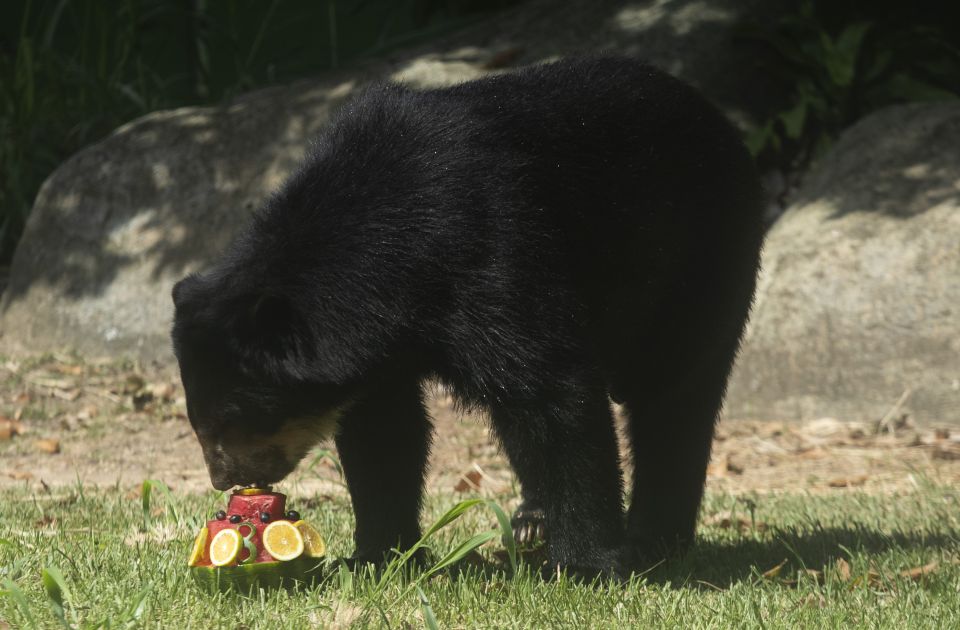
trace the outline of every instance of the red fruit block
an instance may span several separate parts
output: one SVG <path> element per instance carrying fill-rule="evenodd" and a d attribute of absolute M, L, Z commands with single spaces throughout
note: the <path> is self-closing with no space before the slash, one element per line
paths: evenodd
<path fill-rule="evenodd" d="M 262 545 L 262 533 L 269 523 L 278 520 L 284 520 L 286 496 L 281 493 L 257 491 L 255 493 L 242 490 L 231 495 L 226 513 L 226 518 L 207 521 L 208 535 L 208 543 L 223 529 L 238 529 L 241 537 L 248 538 L 257 547 L 257 554 L 253 562 L 269 562 L 274 560 Z M 244 547 L 240 552 L 238 561 L 245 561 L 250 554 Z M 211 566 L 210 560 L 206 556 L 199 566 Z M 240 517 L 239 523 L 231 523 L 230 518 L 236 514 Z M 260 520 L 263 513 L 269 514 L 269 521 Z M 251 538 L 249 527 L 253 527 L 253 534 Z"/>

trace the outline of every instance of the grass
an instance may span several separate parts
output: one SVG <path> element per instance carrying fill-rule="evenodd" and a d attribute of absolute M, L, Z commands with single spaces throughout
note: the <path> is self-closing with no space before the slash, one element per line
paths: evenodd
<path fill-rule="evenodd" d="M 92 491 L 79 485 L 39 494 L 7 489 L 0 503 L 0 628 L 55 627 L 177 627 L 222 628 L 327 627 L 641 627 L 888 627 L 933 628 L 960 627 L 960 490 L 920 482 L 914 492 L 890 496 L 855 493 L 742 497 L 708 496 L 698 548 L 684 559 L 661 566 L 623 585 L 583 585 L 565 579 L 546 583 L 522 561 L 515 577 L 501 547 L 497 515 L 483 501 L 460 505 L 462 516 L 451 519 L 448 510 L 458 504 L 453 496 L 432 496 L 426 505 L 425 521 L 443 524 L 426 541 L 436 560 L 459 548 L 467 559 L 450 567 L 407 570 L 395 562 L 384 576 L 349 572 L 334 563 L 324 583 L 292 592 L 261 592 L 251 596 L 204 594 L 193 584 L 186 567 L 187 553 L 199 527 L 224 501 L 221 494 L 191 495 L 167 494 L 154 486 L 146 501 L 117 488 Z M 290 502 L 326 536 L 333 556 L 349 554 L 353 518 L 346 495 L 302 497 L 293 489 Z M 477 552 L 467 553 L 472 543 L 488 540 Z"/>

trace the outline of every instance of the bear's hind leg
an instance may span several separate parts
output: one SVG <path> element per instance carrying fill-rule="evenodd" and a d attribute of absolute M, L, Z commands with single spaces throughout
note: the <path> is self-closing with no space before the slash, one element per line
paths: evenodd
<path fill-rule="evenodd" d="M 336 438 L 336 443 L 352 501 L 356 520 L 354 560 L 379 564 L 395 548 L 405 550 L 418 541 L 421 535 L 419 520 L 425 473 L 432 427 L 422 403 L 422 395 L 419 382 L 378 385 L 369 397 L 355 402 L 343 415 Z"/>
<path fill-rule="evenodd" d="M 633 455 L 633 484 L 627 522 L 627 538 L 639 570 L 675 553 L 684 551 L 694 540 L 695 529 L 703 493 L 715 425 L 722 401 L 736 346 L 735 342 L 713 353 L 692 353 L 685 356 L 674 347 L 672 361 L 654 351 L 648 356 L 665 358 L 656 362 L 656 369 L 631 378 L 638 386 L 617 388 L 629 414 L 630 436 Z"/>
<path fill-rule="evenodd" d="M 622 485 L 614 427 L 605 393 L 601 389 L 579 389 L 559 395 L 542 395 L 534 405 L 528 402 L 498 405 L 491 409 L 491 417 L 497 434 L 523 489 L 524 503 L 520 510 L 520 524 L 534 525 L 545 533 L 549 573 L 555 573 L 558 567 L 589 578 L 600 574 L 618 576 L 627 575 L 621 558 L 623 537 Z M 523 518 L 523 511 L 528 508 L 542 509 L 543 519 L 539 523 L 535 513 Z"/>

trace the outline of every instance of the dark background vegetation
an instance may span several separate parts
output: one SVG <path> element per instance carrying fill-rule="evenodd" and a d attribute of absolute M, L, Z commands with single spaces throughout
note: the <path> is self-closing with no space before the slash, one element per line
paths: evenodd
<path fill-rule="evenodd" d="M 24 0 L 0 4 L 0 266 L 9 262 L 40 184 L 62 160 L 128 120 L 157 109 L 218 102 L 257 87 L 315 75 L 399 47 L 422 42 L 518 4 L 524 0 L 80 0 Z M 842 129 L 873 110 L 891 103 L 950 98 L 960 95 L 960 21 L 954 1 L 808 0 L 789 3 L 783 18 L 770 27 L 743 22 L 731 34 L 739 44 L 756 50 L 758 80 L 766 81 L 777 96 L 772 107 L 748 135 L 748 143 L 765 168 L 801 169 L 823 151 Z"/>
<path fill-rule="evenodd" d="M 0 265 L 9 261 L 39 186 L 50 172 L 69 155 L 137 116 L 162 108 L 215 103 L 255 88 L 318 74 L 398 47 L 420 43 L 517 4 L 520 0 L 5 0 L 0 3 Z"/>

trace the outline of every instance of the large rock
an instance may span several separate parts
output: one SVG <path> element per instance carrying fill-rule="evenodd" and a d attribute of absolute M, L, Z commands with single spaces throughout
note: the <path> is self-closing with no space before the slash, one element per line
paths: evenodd
<path fill-rule="evenodd" d="M 798 198 L 769 233 L 763 261 L 764 266 L 752 318 L 727 401 L 727 416 L 739 417 L 799 419 L 828 415 L 873 420 L 910 411 L 921 420 L 960 421 L 960 103 L 898 106 L 871 115 L 847 131 L 802 187 Z"/>
<path fill-rule="evenodd" d="M 735 116 L 742 113 L 740 105 L 750 102 L 751 79 L 739 69 L 743 61 L 729 44 L 726 26 L 739 17 L 770 6 L 762 2 L 667 0 L 639 3 L 605 0 L 537 0 L 425 50 L 403 53 L 336 76 L 251 93 L 224 107 L 182 109 L 151 114 L 129 124 L 65 162 L 43 185 L 13 263 L 0 317 L 0 350 L 55 350 L 69 347 L 93 354 L 131 354 L 148 359 L 169 360 L 170 287 L 177 278 L 200 267 L 222 248 L 245 218 L 292 170 L 312 135 L 324 125 L 334 108 L 370 79 L 392 77 L 420 87 L 467 80 L 512 64 L 525 64 L 565 54 L 603 50 L 639 54 L 701 86 Z"/>

